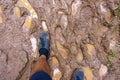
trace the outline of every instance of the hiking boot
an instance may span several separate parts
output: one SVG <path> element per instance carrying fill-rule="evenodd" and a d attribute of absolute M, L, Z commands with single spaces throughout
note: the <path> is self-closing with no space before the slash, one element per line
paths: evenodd
<path fill-rule="evenodd" d="M 49 36 L 47 32 L 43 32 L 40 34 L 39 41 L 39 52 L 40 56 L 43 55 L 45 55 L 47 60 L 48 60 L 49 56 L 49 51 L 50 43 Z"/>
<path fill-rule="evenodd" d="M 84 80 L 84 75 L 83 71 L 77 69 L 74 74 L 72 80 Z"/>

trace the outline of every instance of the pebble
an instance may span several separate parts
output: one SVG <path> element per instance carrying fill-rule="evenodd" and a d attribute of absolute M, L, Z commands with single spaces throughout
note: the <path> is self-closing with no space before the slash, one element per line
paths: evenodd
<path fill-rule="evenodd" d="M 15 7 L 14 10 L 14 15 L 15 15 L 19 18 L 21 16 L 20 9 L 19 7 Z"/>
<path fill-rule="evenodd" d="M 37 42 L 36 38 L 32 36 L 31 38 L 30 36 L 30 40 L 32 45 L 32 51 L 33 51 L 32 55 L 33 57 L 37 57 Z"/>
<path fill-rule="evenodd" d="M 31 5 L 28 1 L 29 0 L 19 0 L 17 3 L 17 4 L 19 7 L 23 7 L 27 8 L 30 13 L 30 16 L 33 18 L 38 18 L 38 15 L 37 14 Z"/>
<path fill-rule="evenodd" d="M 66 65 L 66 70 L 67 68 L 66 73 L 68 73 L 72 70 L 71 69 L 69 65 Z"/>
<path fill-rule="evenodd" d="M 28 32 L 30 34 L 32 31 L 34 26 L 32 26 L 32 18 L 38 18 L 37 14 L 28 1 L 29 0 L 20 0 L 17 2 L 17 6 L 20 7 L 25 7 L 30 13 L 30 15 L 26 17 L 26 18 L 25 22 L 23 26 L 23 30 L 24 32 Z M 20 14 L 18 13 L 17 13 L 18 15 Z M 18 8 L 17 10 L 19 11 Z"/>
<path fill-rule="evenodd" d="M 60 80 L 60 79 L 62 76 L 62 74 L 58 68 L 57 68 L 55 69 L 54 69 L 53 73 L 52 80 Z"/>
<path fill-rule="evenodd" d="M 80 0 L 75 0 L 72 4 L 72 15 L 75 15 L 77 13 L 78 9 L 82 3 L 82 1 Z"/>
<path fill-rule="evenodd" d="M 91 56 L 96 53 L 94 45 L 90 44 L 85 45 L 87 46 L 87 53 Z"/>
<path fill-rule="evenodd" d="M 42 21 L 42 27 L 44 31 L 48 31 L 48 29 L 47 25 L 45 21 Z"/>
<path fill-rule="evenodd" d="M 66 0 L 61 0 L 61 4 L 63 5 L 60 6 L 68 12 L 69 10 L 68 11 L 68 6 L 66 2 Z"/>
<path fill-rule="evenodd" d="M 55 0 L 52 0 L 53 5 L 55 5 Z"/>
<path fill-rule="evenodd" d="M 106 6 L 103 6 L 107 4 L 105 2 L 101 2 L 100 7 L 100 8 L 103 18 L 106 18 L 104 19 L 108 22 L 110 22 L 111 17 L 111 13 L 109 9 L 110 8 L 104 7 Z"/>
<path fill-rule="evenodd" d="M 104 34 L 108 29 L 108 28 L 102 25 L 100 25 L 98 29 L 96 31 L 96 35 L 103 36 Z"/>
<path fill-rule="evenodd" d="M 88 67 L 83 67 L 84 73 L 87 80 L 93 80 L 93 76 L 94 77 L 91 69 L 87 66 Z"/>
<path fill-rule="evenodd" d="M 63 45 L 60 45 L 62 44 L 58 41 L 56 41 L 56 43 L 57 49 L 60 55 L 65 59 L 68 57 L 68 52 L 67 54 L 66 47 L 65 49 Z"/>
<path fill-rule="evenodd" d="M 81 52 L 77 54 L 76 57 L 77 61 L 80 62 L 83 60 L 83 54 Z"/>
<path fill-rule="evenodd" d="M 28 16 L 27 16 L 24 24 L 23 25 L 23 31 L 27 33 L 31 33 L 31 29 L 33 28 L 32 23 L 32 17 Z"/>
<path fill-rule="evenodd" d="M 112 50 L 114 50 L 116 45 L 116 42 L 113 40 L 111 40 L 109 45 L 109 49 Z"/>
<path fill-rule="evenodd" d="M 62 15 L 61 19 L 60 23 L 61 21 L 62 26 L 64 26 L 65 30 L 67 28 L 68 24 L 68 20 L 67 15 Z"/>
<path fill-rule="evenodd" d="M 70 77 L 71 79 L 70 74 L 72 77 L 71 73 L 72 75 L 73 71 L 70 66 L 71 65 L 67 64 L 63 67 L 66 68 L 64 70 L 64 74 L 66 78 L 67 76 L 67 80 L 71 80 Z"/>
<path fill-rule="evenodd" d="M 108 69 L 105 65 L 101 64 L 101 66 L 99 70 L 99 74 L 101 78 L 102 77 L 106 75 L 108 71 Z"/>
<path fill-rule="evenodd" d="M 64 12 L 60 10 L 59 9 L 58 14 L 64 14 Z"/>
<path fill-rule="evenodd" d="M 52 59 L 52 68 L 55 68 L 59 66 L 59 63 L 57 58 L 55 57 L 50 58 Z"/>
<path fill-rule="evenodd" d="M 4 22 L 3 21 L 1 14 L 2 14 L 2 7 L 0 5 L 0 24 Z"/>
<path fill-rule="evenodd" d="M 0 17 L 0 24 L 3 23 L 3 20 L 1 16 Z"/>
<path fill-rule="evenodd" d="M 101 2 L 100 7 L 102 13 L 108 12 L 107 11 L 107 9 L 103 6 L 103 2 Z"/>
<path fill-rule="evenodd" d="M 2 7 L 0 5 L 0 15 L 2 12 Z"/>

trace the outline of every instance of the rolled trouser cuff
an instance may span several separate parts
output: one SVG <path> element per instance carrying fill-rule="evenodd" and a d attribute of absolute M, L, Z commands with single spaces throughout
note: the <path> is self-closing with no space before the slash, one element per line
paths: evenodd
<path fill-rule="evenodd" d="M 30 77 L 30 80 L 52 80 L 50 76 L 46 73 L 44 71 L 41 71 L 37 72 Z"/>

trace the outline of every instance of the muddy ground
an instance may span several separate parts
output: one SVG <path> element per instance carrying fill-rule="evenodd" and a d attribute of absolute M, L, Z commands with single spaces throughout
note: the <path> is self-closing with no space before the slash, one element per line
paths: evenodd
<path fill-rule="evenodd" d="M 47 31 L 50 35 L 50 57 L 49 62 L 51 69 L 51 77 L 54 73 L 54 68 L 60 69 L 59 75 L 61 80 L 71 80 L 72 75 L 76 68 L 83 70 L 85 74 L 85 80 L 120 80 L 120 0 L 30 0 L 28 1 L 38 16 L 32 16 L 32 21 L 29 27 L 27 31 L 24 27 L 27 16 L 30 16 L 31 14 L 28 8 L 19 5 L 18 2 L 21 0 L 0 0 L 0 4 L 1 8 L 0 13 L 0 80 L 25 80 L 29 79 L 30 71 L 30 65 L 31 61 L 35 59 L 35 56 L 37 52 L 37 47 L 34 51 L 31 41 L 32 43 L 31 37 L 34 37 L 33 42 L 36 38 L 38 44 L 38 40 L 39 34 L 43 31 Z M 54 66 L 54 57 L 57 61 Z M 17 7 L 17 13 L 13 10 Z M 28 0 L 23 0 L 24 3 Z M 41 22 L 44 21 L 46 25 Z M 45 28 L 47 24 L 47 29 Z M 103 67 L 101 69 L 101 66 L 105 66 Z M 102 72 L 100 71 L 103 68 Z M 55 79 L 58 80 L 60 79 Z"/>

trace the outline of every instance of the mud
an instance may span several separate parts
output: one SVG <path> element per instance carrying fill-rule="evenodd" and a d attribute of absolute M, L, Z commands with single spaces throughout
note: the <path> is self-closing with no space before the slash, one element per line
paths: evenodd
<path fill-rule="evenodd" d="M 30 40 L 31 36 L 34 36 L 37 40 L 38 38 L 40 33 L 44 30 L 41 26 L 42 25 L 42 21 L 45 21 L 47 25 L 48 31 L 50 35 L 50 58 L 48 62 L 49 62 L 50 66 L 52 65 L 52 57 L 56 57 L 59 63 L 58 69 L 59 68 L 62 74 L 61 80 L 70 80 L 75 69 L 83 69 L 88 66 L 92 72 L 93 76 L 92 80 L 96 80 L 100 80 L 99 71 L 101 64 L 102 64 L 106 65 L 108 69 L 107 74 L 102 77 L 103 80 L 119 80 L 120 78 L 120 23 L 120 19 L 118 15 L 115 10 L 119 8 L 120 6 L 120 1 L 118 0 L 109 0 L 105 1 L 101 0 L 66 0 L 49 0 L 51 1 L 45 0 L 29 0 L 29 2 L 37 14 L 38 18 L 33 18 L 32 21 L 32 28 L 30 28 L 30 32 L 26 33 L 27 32 L 23 30 L 23 26 L 25 22 L 26 17 L 30 15 L 30 14 L 29 10 L 24 7 L 19 6 L 20 10 L 20 17 L 17 17 L 14 13 L 14 8 L 19 5 L 17 5 L 18 0 L 2 0 L 0 1 L 0 5 L 2 8 L 2 12 L 0 12 L 0 16 L 2 17 L 2 22 L 0 24 L 0 80 L 24 80 L 29 79 L 30 73 L 30 64 L 33 59 L 35 59 L 31 54 L 33 53 L 31 44 Z M 53 67 L 51 67 L 51 76 L 53 76 L 53 71 L 54 71 Z M 87 79 L 85 75 L 85 80 L 90 80 L 92 79 Z M 80 54 L 82 55 L 77 55 Z"/>

